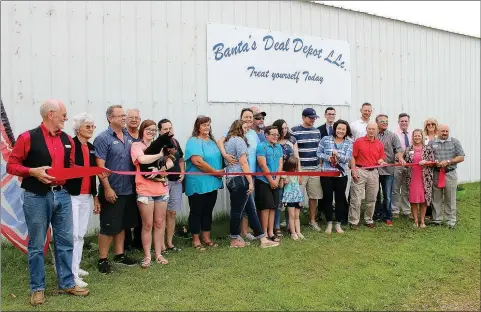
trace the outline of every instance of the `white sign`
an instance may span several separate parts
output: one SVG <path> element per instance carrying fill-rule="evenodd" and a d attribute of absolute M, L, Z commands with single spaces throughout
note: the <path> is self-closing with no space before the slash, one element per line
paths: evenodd
<path fill-rule="evenodd" d="M 351 97 L 351 77 L 350 44 L 345 41 L 331 40 L 308 36 L 292 35 L 279 32 L 228 25 L 208 24 L 207 29 L 208 98 L 208 102 L 219 102 L 230 103 L 234 102 L 331 105 L 350 105 Z"/>

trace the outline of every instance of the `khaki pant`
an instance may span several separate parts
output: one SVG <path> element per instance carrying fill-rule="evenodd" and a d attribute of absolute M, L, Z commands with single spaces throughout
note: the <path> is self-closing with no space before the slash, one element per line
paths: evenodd
<path fill-rule="evenodd" d="M 399 214 L 401 211 L 404 215 L 408 215 L 411 213 L 411 209 L 409 201 L 409 188 L 405 185 L 405 181 L 407 177 L 407 170 L 411 170 L 403 167 L 396 167 L 395 170 L 393 186 L 392 195 L 392 214 Z"/>
<path fill-rule="evenodd" d="M 307 193 L 307 198 L 310 199 L 314 199 L 319 200 L 323 198 L 323 194 L 319 176 L 303 176 L 302 178 L 302 182 L 300 186 L 301 187 L 301 191 Z M 317 169 L 310 170 L 304 169 L 302 169 L 302 171 L 307 172 L 315 172 L 320 171 L 320 170 L 319 166 Z"/>
<path fill-rule="evenodd" d="M 446 183 L 445 188 L 441 189 L 437 188 L 438 183 L 439 179 L 439 172 L 435 171 L 433 181 L 433 207 L 432 216 L 433 222 L 440 223 L 442 222 L 443 218 L 442 214 L 443 210 L 443 201 L 444 203 L 444 211 L 447 225 L 451 226 L 455 226 L 456 222 L 456 201 L 457 179 L 457 175 L 456 170 L 446 173 Z"/>
<path fill-rule="evenodd" d="M 372 218 L 374 213 L 376 200 L 379 187 L 379 175 L 377 169 L 370 171 L 369 170 L 357 169 L 358 179 L 357 183 L 352 180 L 351 182 L 350 195 L 351 195 L 349 211 L 349 223 L 357 226 L 360 220 L 362 194 L 365 192 L 366 209 L 364 215 L 365 224 L 372 224 L 373 222 Z"/>

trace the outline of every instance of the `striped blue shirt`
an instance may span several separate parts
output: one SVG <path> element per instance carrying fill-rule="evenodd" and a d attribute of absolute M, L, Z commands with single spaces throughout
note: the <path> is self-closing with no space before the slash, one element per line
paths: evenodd
<path fill-rule="evenodd" d="M 338 171 L 338 169 L 332 167 L 329 161 L 329 157 L 332 155 L 333 150 L 337 150 L 338 156 L 338 162 L 341 167 L 347 172 L 348 164 L 352 157 L 353 149 L 353 142 L 350 138 L 345 138 L 342 142 L 338 144 L 334 142 L 334 138 L 331 134 L 331 136 L 325 136 L 319 143 L 317 151 L 317 156 L 321 159 L 322 163 L 321 171 Z"/>
<path fill-rule="evenodd" d="M 316 153 L 321 137 L 320 131 L 314 127 L 310 128 L 306 128 L 299 124 L 298 126 L 291 128 L 291 135 L 294 136 L 297 141 L 299 153 L 300 160 L 302 169 L 310 170 L 315 169 L 319 166 L 319 159 Z"/>

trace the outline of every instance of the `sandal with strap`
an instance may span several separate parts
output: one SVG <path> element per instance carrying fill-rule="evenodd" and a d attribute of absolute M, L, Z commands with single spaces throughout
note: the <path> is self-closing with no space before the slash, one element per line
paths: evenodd
<path fill-rule="evenodd" d="M 209 247 L 214 248 L 218 247 L 218 244 L 217 244 L 212 241 L 208 242 L 202 242 Z"/>
<path fill-rule="evenodd" d="M 144 258 L 141 263 L 141 267 L 143 268 L 147 268 L 151 266 L 151 258 Z"/>
<path fill-rule="evenodd" d="M 169 263 L 167 259 L 165 259 L 162 255 L 158 255 L 156 258 L 156 262 L 163 265 L 167 265 Z"/>
<path fill-rule="evenodd" d="M 269 237 L 270 240 L 276 242 L 280 242 L 280 239 L 279 238 L 275 236 L 273 236 Z"/>
<path fill-rule="evenodd" d="M 206 250 L 205 247 L 200 244 L 199 245 L 195 245 L 193 246 L 196 250 L 200 251 L 204 251 Z"/>

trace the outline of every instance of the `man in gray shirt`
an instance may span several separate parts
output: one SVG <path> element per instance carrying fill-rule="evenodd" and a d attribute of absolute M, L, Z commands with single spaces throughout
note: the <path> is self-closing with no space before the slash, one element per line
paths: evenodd
<path fill-rule="evenodd" d="M 392 226 L 392 191 L 395 167 L 390 166 L 378 169 L 380 186 L 375 207 L 374 219 L 381 220 L 386 223 L 387 226 Z M 386 162 L 389 164 L 394 164 L 396 159 L 404 166 L 405 162 L 403 156 L 403 151 L 400 140 L 396 134 L 388 130 L 388 115 L 381 114 L 376 117 L 376 121 L 379 130 L 377 136 L 378 139 L 383 143 L 386 156 Z M 382 189 L 382 202 L 381 199 L 381 187 Z"/>
<path fill-rule="evenodd" d="M 428 143 L 433 148 L 436 160 L 439 164 L 435 167 L 433 181 L 433 212 L 432 223 L 435 225 L 440 225 L 442 221 L 442 206 L 444 197 L 444 206 L 446 222 L 450 229 L 454 229 L 456 222 L 456 203 L 457 175 L 456 170 L 457 164 L 463 162 L 465 154 L 463 149 L 459 140 L 449 136 L 450 130 L 446 124 L 441 124 L 438 128 L 438 137 Z M 438 187 L 442 168 L 444 168 L 445 174 L 445 187 Z"/>

